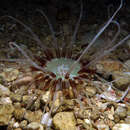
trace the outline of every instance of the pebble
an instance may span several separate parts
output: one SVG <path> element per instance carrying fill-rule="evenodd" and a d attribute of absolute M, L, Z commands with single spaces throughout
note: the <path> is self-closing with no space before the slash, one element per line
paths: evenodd
<path fill-rule="evenodd" d="M 108 110 L 104 112 L 110 120 L 114 120 L 114 107 L 112 105 L 111 109 Z"/>
<path fill-rule="evenodd" d="M 95 125 L 97 125 L 95 126 L 99 129 L 97 130 L 109 130 L 109 126 L 106 124 L 105 124 L 103 120 L 98 120 Z"/>
<path fill-rule="evenodd" d="M 117 124 L 111 129 L 114 130 L 130 130 L 130 124 L 127 124 L 123 123 L 121 124 Z"/>
<path fill-rule="evenodd" d="M 12 104 L 12 99 L 11 101 L 10 97 L 1 97 L 0 100 L 0 104 Z"/>
<path fill-rule="evenodd" d="M 60 112 L 56 114 L 53 119 L 53 123 L 56 129 L 63 130 L 76 130 L 76 122 L 75 117 L 73 113 L 74 112 Z"/>
<path fill-rule="evenodd" d="M 84 119 L 83 127 L 87 130 L 95 130 L 93 127 L 92 123 L 90 119 Z"/>
<path fill-rule="evenodd" d="M 87 110 L 79 109 L 75 109 L 75 112 L 74 110 L 76 117 L 83 119 L 88 118 L 90 118 L 91 115 L 92 117 L 91 113 L 92 115 L 91 110 Z"/>
<path fill-rule="evenodd" d="M 115 81 L 113 82 L 115 86 L 119 89 L 123 90 L 127 88 L 128 84 L 130 84 L 130 79 L 129 81 L 130 77 L 130 74 L 127 73 L 129 73 L 128 69 L 124 66 L 126 63 L 125 62 L 123 66 L 123 64 L 118 61 L 116 61 L 108 59 L 108 60 L 99 61 L 97 65 L 96 66 L 97 72 L 103 75 L 104 78 L 109 78 L 110 75 L 112 75 L 112 79 Z M 127 65 L 129 62 L 127 61 L 128 62 Z"/>
<path fill-rule="evenodd" d="M 15 118 L 13 117 L 12 117 L 9 122 L 8 125 L 8 129 L 11 130 L 13 129 L 14 125 L 16 122 Z"/>
<path fill-rule="evenodd" d="M 19 124 L 20 123 L 16 122 L 13 124 L 13 128 L 19 128 Z"/>
<path fill-rule="evenodd" d="M 20 122 L 20 127 L 23 129 L 25 129 L 27 125 L 27 120 L 24 120 Z"/>
<path fill-rule="evenodd" d="M 118 106 L 115 111 L 115 115 L 116 113 L 121 119 L 126 117 L 127 115 L 127 109 L 125 107 L 119 106 Z"/>
<path fill-rule="evenodd" d="M 91 120 L 88 119 L 84 119 L 84 121 L 85 123 L 90 125 L 91 124 Z"/>
<path fill-rule="evenodd" d="M 95 120 L 99 118 L 100 116 L 100 112 L 97 110 L 95 110 L 91 112 L 91 116 L 90 116 L 92 120 Z"/>
<path fill-rule="evenodd" d="M 114 122 L 117 123 L 121 120 L 120 119 L 119 115 L 115 114 L 114 115 Z"/>
<path fill-rule="evenodd" d="M 27 125 L 27 130 L 44 130 L 43 126 L 39 123 L 37 122 L 32 122 Z"/>
<path fill-rule="evenodd" d="M 40 122 L 42 117 L 42 111 L 40 110 L 32 112 L 33 111 L 27 110 L 25 113 L 24 118 L 30 122 Z"/>
<path fill-rule="evenodd" d="M 20 108 L 22 107 L 18 108 L 15 108 L 14 113 L 14 117 L 18 120 L 22 120 L 26 111 L 25 108 Z"/>
<path fill-rule="evenodd" d="M 11 93 L 10 97 L 13 102 L 21 102 L 22 98 L 22 96 L 20 94 L 16 93 Z"/>
<path fill-rule="evenodd" d="M 23 130 L 20 128 L 16 128 L 13 130 Z"/>
<path fill-rule="evenodd" d="M 14 108 L 12 104 L 1 104 L 0 107 L 0 125 L 7 125 L 9 122 L 11 118 L 14 111 Z"/>
<path fill-rule="evenodd" d="M 19 74 L 19 70 L 17 69 L 11 68 L 7 68 L 3 71 L 5 72 L 0 73 L 0 77 L 1 75 L 5 81 L 10 82 L 15 80 L 15 78 L 16 80 Z"/>
<path fill-rule="evenodd" d="M 27 106 L 28 105 L 29 107 L 27 108 L 31 107 L 29 105 L 30 105 L 29 102 L 31 100 L 32 96 L 30 95 L 24 95 L 22 98 L 22 104 L 23 106 Z"/>
<path fill-rule="evenodd" d="M 129 75 L 130 71 L 129 73 L 127 72 L 117 72 L 119 73 L 115 73 L 112 75 L 112 79 L 115 80 L 114 83 L 114 84 L 117 88 L 121 90 L 125 90 L 128 86 L 129 83 L 130 85 L 130 73 Z"/>
<path fill-rule="evenodd" d="M 9 96 L 10 94 L 10 90 L 6 87 L 1 84 L 0 85 L 0 96 Z"/>
<path fill-rule="evenodd" d="M 48 99 L 49 99 L 50 91 L 47 91 L 46 93 L 41 96 L 41 102 L 43 103 L 47 103 Z"/>
<path fill-rule="evenodd" d="M 86 89 L 86 95 L 91 97 L 95 95 L 96 93 L 96 88 L 91 86 L 90 87 L 86 87 L 85 91 Z"/>
<path fill-rule="evenodd" d="M 114 73 L 112 72 L 119 72 L 124 70 L 122 69 L 124 69 L 122 64 L 118 61 L 116 61 L 108 59 L 108 60 L 99 61 L 96 65 L 97 72 L 102 74 L 105 78 L 107 78 L 112 74 Z"/>

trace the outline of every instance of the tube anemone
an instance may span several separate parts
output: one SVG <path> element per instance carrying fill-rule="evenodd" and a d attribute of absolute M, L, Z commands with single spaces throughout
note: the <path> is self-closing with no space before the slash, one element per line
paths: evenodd
<path fill-rule="evenodd" d="M 37 10 L 47 21 L 50 30 L 52 34 L 53 42 L 51 43 L 52 47 L 52 48 L 47 48 L 49 47 L 44 44 L 43 44 L 36 34 L 33 32 L 31 28 L 30 28 L 19 20 L 11 16 L 4 16 L 16 21 L 16 22 L 20 24 L 27 29 L 33 37 L 34 39 L 41 48 L 43 51 L 45 55 L 44 59 L 40 60 L 40 64 L 38 64 L 31 59 L 27 53 L 17 44 L 13 42 L 8 43 L 12 47 L 16 47 L 22 54 L 26 59 L 27 62 L 32 66 L 33 70 L 38 70 L 42 71 L 42 73 L 35 77 L 35 81 L 38 82 L 44 82 L 43 89 L 46 90 L 50 88 L 50 86 L 52 86 L 51 88 L 54 92 L 58 83 L 59 89 L 63 90 L 67 88 L 72 87 L 74 94 L 75 95 L 79 96 L 78 93 L 77 88 L 78 84 L 82 84 L 84 80 L 86 80 L 90 79 L 95 71 L 89 69 L 88 67 L 93 64 L 94 64 L 103 57 L 108 54 L 122 44 L 128 39 L 130 38 L 130 35 L 127 36 L 122 40 L 116 44 L 113 44 L 116 40 L 120 33 L 120 26 L 118 22 L 113 19 L 122 7 L 123 5 L 123 0 L 121 0 L 120 6 L 117 9 L 104 25 L 98 32 L 94 37 L 92 40 L 84 50 L 79 54 L 76 55 L 78 56 L 73 57 L 73 49 L 72 49 L 75 42 L 77 32 L 78 32 L 79 27 L 82 16 L 83 10 L 83 5 L 82 0 L 81 1 L 81 9 L 78 21 L 75 28 L 70 44 L 65 44 L 63 41 L 62 45 L 59 45 L 52 26 L 51 23 L 48 18 L 42 10 Z M 82 60 L 83 57 L 90 49 L 95 43 L 95 42 L 110 24 L 115 24 L 117 27 L 117 32 L 114 37 L 108 45 L 104 48 L 102 47 L 98 52 L 93 55 L 93 57 L 89 63 L 88 62 L 84 63 Z M 7 59 L 6 59 L 2 59 L 0 60 L 7 61 Z M 20 60 L 15 59 L 14 61 L 18 61 Z M 53 47 L 55 51 L 52 51 L 52 49 Z M 13 61 L 12 59 L 9 59 L 9 61 Z"/>
<path fill-rule="evenodd" d="M 73 46 L 75 42 L 76 36 L 80 23 L 82 15 L 83 9 L 83 5 L 81 0 L 81 10 L 79 18 L 75 28 L 75 30 L 72 36 L 72 39 L 69 45 L 67 42 L 67 44 L 63 43 L 60 45 L 58 44 L 57 39 L 55 35 L 54 30 L 49 20 L 45 14 L 42 10 L 38 10 L 45 18 L 47 20 L 51 33 L 52 33 L 53 41 L 50 48 L 44 44 L 43 45 L 41 41 L 38 37 L 31 29 L 20 21 L 15 18 L 11 16 L 6 16 L 14 20 L 20 24 L 28 30 L 32 35 L 38 46 L 40 46 L 45 56 L 43 59 L 38 59 L 39 63 L 39 64 L 29 57 L 29 55 L 17 44 L 13 42 L 10 42 L 10 45 L 18 49 L 26 59 L 27 62 L 31 65 L 32 71 L 36 71 L 39 70 L 42 72 L 35 77 L 34 76 L 34 81 L 37 85 L 43 82 L 42 88 L 41 89 L 45 91 L 50 89 L 51 93 L 51 98 L 48 100 L 53 100 L 53 102 L 56 98 L 56 93 L 58 90 L 62 90 L 64 96 L 68 98 L 72 96 L 68 92 L 69 89 L 72 89 L 73 93 L 72 97 L 76 97 L 78 100 L 84 93 L 84 87 L 79 87 L 82 85 L 87 81 L 94 78 L 93 77 L 95 71 L 88 68 L 89 66 L 94 64 L 103 57 L 113 51 L 119 46 L 123 44 L 124 42 L 130 38 L 130 34 L 116 44 L 113 44 L 116 40 L 120 33 L 120 26 L 118 22 L 114 20 L 114 19 L 116 15 L 122 7 L 123 3 L 123 0 L 121 0 L 120 6 L 117 9 L 114 13 L 109 19 L 106 23 L 98 32 L 92 40 L 84 50 L 82 50 L 79 56 L 79 52 L 74 58 L 73 55 Z M 110 24 L 115 24 L 117 27 L 117 32 L 111 42 L 103 48 L 100 49 L 99 52 L 95 53 L 90 62 L 84 62 L 83 57 L 91 48 L 95 43 L 95 42 Z M 52 106 L 50 112 L 50 114 L 53 108 Z M 52 51 L 53 49 L 54 47 L 54 51 Z M 17 58 L 16 60 L 13 61 L 17 61 Z"/>

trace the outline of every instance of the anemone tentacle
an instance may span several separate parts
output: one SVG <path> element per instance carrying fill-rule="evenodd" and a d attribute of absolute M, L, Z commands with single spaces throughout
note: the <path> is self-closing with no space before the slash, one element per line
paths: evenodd
<path fill-rule="evenodd" d="M 121 45 L 130 38 L 130 35 L 127 36 L 119 42 L 117 44 L 111 48 L 107 50 L 101 55 L 98 57 L 97 57 L 84 67 L 86 67 L 86 68 L 91 65 L 97 61 L 98 61 L 103 57 L 107 55 L 111 52 L 115 50 L 115 49 Z"/>
<path fill-rule="evenodd" d="M 39 9 L 37 11 L 41 13 L 45 18 L 49 26 L 50 32 L 51 30 L 53 40 L 52 45 L 55 49 L 56 53 L 56 56 L 59 57 L 60 57 L 59 52 L 60 50 L 57 42 L 57 38 L 56 38 L 54 30 L 50 21 L 44 12 L 45 11 L 43 11 Z"/>
<path fill-rule="evenodd" d="M 73 45 L 74 44 L 76 39 L 76 35 L 78 31 L 80 24 L 83 12 L 83 5 L 82 0 L 80 0 L 81 4 L 81 5 L 80 9 L 81 7 L 79 18 L 74 31 L 70 44 L 68 48 L 69 48 L 68 51 L 73 50 L 72 49 Z M 68 53 L 69 53 L 70 52 L 68 52 Z"/>
<path fill-rule="evenodd" d="M 101 49 L 98 50 L 98 52 L 97 52 L 91 56 L 91 62 L 90 63 L 89 62 L 87 66 L 89 66 L 89 64 L 91 64 L 92 65 L 93 64 L 94 65 L 96 63 L 97 60 L 96 59 L 97 59 L 97 57 L 100 57 L 101 54 L 104 55 L 106 49 L 107 50 L 110 49 L 114 45 L 117 38 L 119 35 L 120 34 L 120 24 L 117 21 L 113 20 L 112 23 L 116 24 L 117 28 L 118 29 L 112 40 L 111 41 L 105 42 L 109 44 L 107 45 L 104 43 L 105 45 L 104 46 L 103 45 Z M 95 62 L 92 62 L 94 60 Z M 99 59 L 100 60 L 100 58 Z M 92 62 L 92 64 L 91 63 Z M 106 46 L 105 45 L 106 45 Z"/>
<path fill-rule="evenodd" d="M 21 25 L 26 29 L 32 34 L 34 40 L 38 42 L 36 43 L 41 47 L 42 47 L 44 51 L 47 47 L 44 45 L 43 44 L 36 34 L 32 31 L 32 29 L 19 20 L 11 16 L 4 16 L 2 17 L 7 17 L 15 21 Z"/>
<path fill-rule="evenodd" d="M 39 69 L 43 71 L 44 72 L 46 72 L 46 70 L 38 65 L 33 61 L 32 61 L 25 51 L 21 48 L 15 43 L 13 42 L 8 43 L 14 46 L 22 53 L 25 58 L 26 56 L 26 58 L 29 62 L 30 64 Z"/>
<path fill-rule="evenodd" d="M 121 0 L 120 6 L 118 8 L 107 22 L 99 31 L 89 44 L 85 49 L 80 56 L 75 62 L 75 63 L 71 65 L 73 66 L 71 66 L 69 71 L 67 72 L 70 73 L 74 68 L 76 63 L 80 61 L 83 56 L 87 53 L 89 49 L 95 42 L 104 31 L 110 24 L 113 20 L 116 15 L 122 7 L 123 5 L 123 0 Z"/>

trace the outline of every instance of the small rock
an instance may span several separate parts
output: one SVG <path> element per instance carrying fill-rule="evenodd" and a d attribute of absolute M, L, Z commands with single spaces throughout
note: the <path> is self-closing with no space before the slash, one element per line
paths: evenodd
<path fill-rule="evenodd" d="M 14 113 L 15 118 L 18 120 L 22 120 L 24 116 L 26 110 L 23 108 L 15 108 Z"/>
<path fill-rule="evenodd" d="M 74 106 L 74 100 L 66 99 L 64 99 L 64 104 L 70 106 Z"/>
<path fill-rule="evenodd" d="M 92 120 L 95 120 L 99 118 L 100 116 L 100 112 L 97 110 L 91 112 L 91 116 L 90 116 Z"/>
<path fill-rule="evenodd" d="M 91 86 L 90 87 L 86 87 L 86 95 L 91 97 L 95 95 L 96 93 L 96 88 Z"/>
<path fill-rule="evenodd" d="M 77 118 L 77 124 L 83 124 L 85 122 L 82 120 Z"/>
<path fill-rule="evenodd" d="M 12 68 L 8 68 L 3 71 L 5 72 L 0 73 L 0 76 L 2 76 L 4 80 L 8 82 L 13 81 L 16 79 L 17 79 L 18 75 L 19 75 L 19 71 L 16 69 Z"/>
<path fill-rule="evenodd" d="M 114 130 L 130 130 L 130 124 L 125 124 L 121 123 L 123 124 L 117 124 L 111 129 Z"/>
<path fill-rule="evenodd" d="M 49 99 L 50 91 L 48 91 L 43 95 L 41 97 L 41 101 L 42 103 L 46 103 L 48 100 Z"/>
<path fill-rule="evenodd" d="M 84 119 L 83 127 L 87 130 L 96 130 L 93 128 L 92 121 L 90 119 Z"/>
<path fill-rule="evenodd" d="M 10 97 L 1 97 L 0 100 L 0 104 L 12 104 L 12 99 L 11 101 Z"/>
<path fill-rule="evenodd" d="M 118 61 L 110 60 L 109 59 L 107 60 L 99 61 L 97 65 L 96 64 L 97 72 L 103 74 L 104 77 L 107 78 L 108 78 L 108 75 L 109 77 L 111 73 L 112 74 L 114 72 L 122 72 L 124 68 L 122 64 Z"/>
<path fill-rule="evenodd" d="M 20 127 L 23 129 L 25 129 L 27 125 L 27 121 L 25 120 L 24 120 L 20 122 Z"/>
<path fill-rule="evenodd" d="M 16 93 L 11 93 L 10 97 L 13 102 L 20 102 L 22 100 L 22 96 Z"/>
<path fill-rule="evenodd" d="M 38 110 L 39 111 L 35 111 L 33 112 L 28 110 L 28 111 L 25 112 L 24 118 L 30 122 L 40 122 L 42 117 L 42 111 Z"/>
<path fill-rule="evenodd" d="M 109 130 L 109 126 L 106 124 L 105 123 L 103 120 L 97 120 L 96 124 L 95 124 L 98 129 L 99 130 Z"/>
<path fill-rule="evenodd" d="M 114 119 L 115 123 L 119 122 L 120 120 L 120 119 L 119 115 L 115 114 L 114 115 Z"/>
<path fill-rule="evenodd" d="M 62 104 L 56 111 L 59 112 L 64 111 L 73 110 L 75 105 L 75 101 L 73 100 L 68 99 L 64 99 L 63 102 L 61 101 L 59 101 L 63 103 Z M 61 104 L 62 103 L 60 103 L 60 104 Z"/>
<path fill-rule="evenodd" d="M 112 80 L 116 80 L 114 82 L 115 86 L 119 89 L 124 90 L 128 87 L 128 84 L 130 84 L 130 72 L 120 72 L 116 73 L 113 73 L 112 78 L 114 79 Z"/>
<path fill-rule="evenodd" d="M 105 113 L 110 120 L 114 120 L 114 107 L 112 106 L 110 110 L 105 111 Z"/>
<path fill-rule="evenodd" d="M 32 97 L 31 95 L 24 95 L 22 98 L 22 105 L 24 106 L 28 105 L 29 102 Z"/>
<path fill-rule="evenodd" d="M 76 130 L 76 122 L 73 112 L 60 112 L 56 114 L 53 119 L 53 123 L 56 129 L 63 130 Z"/>
<path fill-rule="evenodd" d="M 102 101 L 98 100 L 97 99 L 96 104 L 103 112 L 105 109 L 106 109 L 109 104 L 110 103 L 105 102 L 107 103 L 100 102 Z"/>
<path fill-rule="evenodd" d="M 13 117 L 12 117 L 8 124 L 8 129 L 11 130 L 12 130 L 14 125 L 16 122 L 15 118 Z"/>
<path fill-rule="evenodd" d="M 87 119 L 84 119 L 84 122 L 87 124 L 91 125 L 91 120 Z"/>
<path fill-rule="evenodd" d="M 19 124 L 20 123 L 16 122 L 13 124 L 13 128 L 19 128 Z"/>
<path fill-rule="evenodd" d="M 6 87 L 1 84 L 0 85 L 0 96 L 9 96 L 10 94 L 10 90 Z"/>
<path fill-rule="evenodd" d="M 121 89 L 121 90 L 126 89 L 127 85 L 128 86 L 129 83 L 130 85 L 130 81 L 129 78 L 130 80 L 130 75 L 128 70 L 123 64 L 118 61 L 110 60 L 109 59 L 107 60 L 99 61 L 97 65 L 96 64 L 97 72 L 103 75 L 103 77 L 108 78 L 112 75 L 112 79 L 114 80 L 114 83 L 117 88 Z"/>
<path fill-rule="evenodd" d="M 127 111 L 125 107 L 119 106 L 118 106 L 115 111 L 115 114 L 119 115 L 119 116 L 121 119 L 126 117 L 127 113 Z"/>
<path fill-rule="evenodd" d="M 43 126 L 39 123 L 37 122 L 31 122 L 31 123 L 27 125 L 27 130 L 44 130 Z"/>
<path fill-rule="evenodd" d="M 40 98 L 38 98 L 38 96 L 31 94 L 29 95 L 27 95 L 23 96 L 22 103 L 23 106 L 26 106 L 27 109 L 34 110 L 38 110 L 40 106 Z"/>
<path fill-rule="evenodd" d="M 14 87 L 16 84 L 16 86 L 19 85 L 26 85 L 34 79 L 32 77 L 28 75 L 28 76 L 19 77 L 18 79 L 13 82 Z"/>
<path fill-rule="evenodd" d="M 1 105 L 0 106 L 0 126 L 3 125 L 7 125 L 9 122 L 12 116 L 13 111 L 14 113 L 14 108 L 12 104 L 3 104 Z"/>
<path fill-rule="evenodd" d="M 16 128 L 13 130 L 23 130 L 20 128 Z"/>
<path fill-rule="evenodd" d="M 23 104 L 24 103 L 27 103 L 28 101 L 31 97 L 30 95 L 24 95 L 22 99 Z"/>
<path fill-rule="evenodd" d="M 75 112 L 76 117 L 83 119 L 87 118 L 91 118 L 90 117 L 92 113 L 91 112 L 91 110 L 87 110 L 79 109 L 75 109 L 74 114 Z"/>

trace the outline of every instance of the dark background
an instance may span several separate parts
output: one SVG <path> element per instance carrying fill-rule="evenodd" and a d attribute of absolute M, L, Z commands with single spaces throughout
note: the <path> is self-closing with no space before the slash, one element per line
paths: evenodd
<path fill-rule="evenodd" d="M 4 0 L 0 2 L 0 15 L 7 15 L 5 14 L 12 15 L 16 15 L 16 13 L 20 12 L 26 15 L 29 13 L 28 11 L 34 10 L 38 8 L 45 10 L 45 12 L 49 15 L 57 17 L 58 13 L 60 12 L 60 14 L 63 10 L 67 10 L 69 15 L 74 15 L 78 16 L 80 11 L 80 0 L 68 0 L 70 1 L 64 0 Z M 112 8 L 112 12 L 116 10 L 120 3 L 120 0 L 83 0 L 83 8 L 84 6 L 83 13 L 83 20 L 85 20 L 91 16 L 100 17 L 104 18 L 108 16 L 108 14 L 107 10 L 108 6 L 111 6 Z M 129 15 L 130 13 L 130 0 L 124 0 L 124 5 L 122 10 L 124 11 L 122 15 L 126 16 L 126 11 L 129 11 Z"/>

